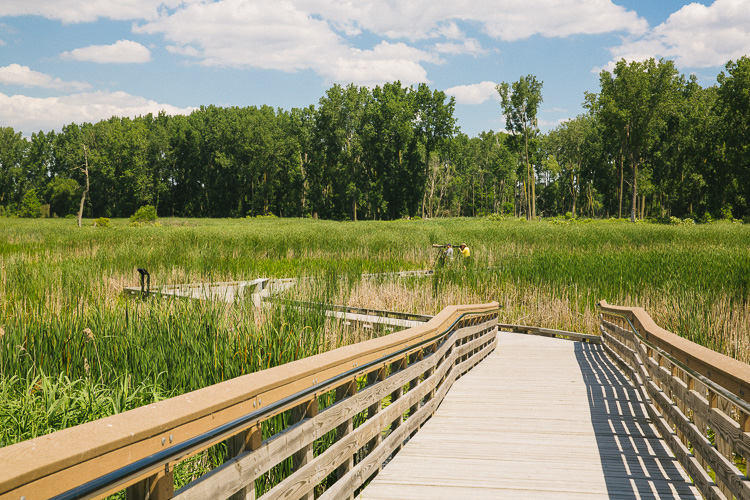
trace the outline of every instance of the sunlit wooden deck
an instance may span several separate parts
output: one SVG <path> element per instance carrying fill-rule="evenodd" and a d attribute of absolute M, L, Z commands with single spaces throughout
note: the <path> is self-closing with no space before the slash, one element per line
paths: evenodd
<path fill-rule="evenodd" d="M 565 340 L 510 333 L 498 333 L 498 345 L 490 356 L 455 383 L 434 415 L 362 492 L 362 499 L 601 498 L 702 498 L 653 426 L 635 388 L 604 354 L 602 346 Z"/>

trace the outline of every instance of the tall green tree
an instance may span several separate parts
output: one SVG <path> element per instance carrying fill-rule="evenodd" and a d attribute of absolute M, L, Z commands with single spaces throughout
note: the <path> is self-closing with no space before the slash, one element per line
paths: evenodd
<path fill-rule="evenodd" d="M 506 128 L 516 137 L 520 136 L 521 141 L 514 141 L 516 149 L 522 153 L 525 167 L 524 186 L 527 202 L 527 218 L 536 218 L 536 176 L 531 157 L 534 153 L 537 146 L 536 140 L 539 133 L 536 116 L 542 100 L 542 91 L 543 82 L 538 81 L 534 75 L 528 75 L 511 84 L 503 82 L 496 87 L 501 99 L 501 104 L 506 123 Z"/>
<path fill-rule="evenodd" d="M 745 215 L 750 209 L 750 144 L 750 58 L 745 56 L 735 61 L 731 61 L 726 64 L 726 72 L 722 71 L 717 78 L 718 83 L 717 98 L 717 113 L 720 119 L 721 142 L 726 148 L 726 156 L 733 176 L 738 182 L 741 187 L 736 202 L 741 205 Z"/>
<path fill-rule="evenodd" d="M 639 170 L 649 158 L 650 151 L 659 138 L 669 118 L 675 111 L 675 106 L 679 84 L 678 74 L 672 61 L 661 60 L 657 63 L 653 58 L 643 62 L 634 61 L 629 63 L 623 59 L 617 62 L 613 73 L 603 70 L 600 74 L 600 94 L 587 102 L 590 110 L 595 113 L 618 138 L 623 151 L 632 169 L 631 202 L 631 220 L 635 222 L 637 203 Z"/>
<path fill-rule="evenodd" d="M 13 211 L 17 210 L 23 194 L 22 190 L 27 174 L 25 170 L 26 162 L 29 146 L 28 141 L 22 136 L 21 132 L 15 132 L 11 127 L 2 127 L 0 131 L 0 207 L 7 206 Z"/>

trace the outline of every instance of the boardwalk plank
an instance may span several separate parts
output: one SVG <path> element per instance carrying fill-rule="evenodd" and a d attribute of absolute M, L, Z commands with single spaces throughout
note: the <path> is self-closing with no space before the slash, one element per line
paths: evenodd
<path fill-rule="evenodd" d="M 600 346 L 544 337 L 501 333 L 494 353 L 456 382 L 435 414 L 363 491 L 360 498 L 371 500 L 388 499 L 457 499 L 550 498 L 554 499 L 621 498 L 701 498 L 699 494 L 658 435 L 633 387 L 605 356 Z"/>

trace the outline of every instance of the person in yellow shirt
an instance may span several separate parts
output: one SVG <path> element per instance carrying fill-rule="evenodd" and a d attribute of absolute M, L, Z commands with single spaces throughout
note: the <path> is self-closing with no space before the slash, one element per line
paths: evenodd
<path fill-rule="evenodd" d="M 460 246 L 460 251 L 461 255 L 465 258 L 467 258 L 471 256 L 470 248 L 464 243 L 463 242 Z"/>

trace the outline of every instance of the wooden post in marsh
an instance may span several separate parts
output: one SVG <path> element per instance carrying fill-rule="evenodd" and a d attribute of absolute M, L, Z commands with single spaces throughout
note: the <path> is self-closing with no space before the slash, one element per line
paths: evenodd
<path fill-rule="evenodd" d="M 291 420 L 293 424 L 307 418 L 311 418 L 317 415 L 318 411 L 318 401 L 316 396 L 312 399 L 292 409 L 292 413 Z M 292 455 L 293 470 L 296 471 L 308 463 L 313 460 L 313 449 L 314 441 L 309 444 Z M 300 498 L 300 500 L 314 500 L 314 488 Z"/>
<path fill-rule="evenodd" d="M 260 448 L 262 441 L 261 427 L 258 424 L 232 437 L 227 440 L 227 459 L 233 458 L 247 451 L 252 451 Z M 256 497 L 255 480 L 230 497 L 230 500 L 255 500 Z"/>
<path fill-rule="evenodd" d="M 126 500 L 139 500 L 143 499 L 156 500 L 162 500 L 171 499 L 174 495 L 174 481 L 173 470 L 166 464 L 165 470 L 135 484 L 126 488 Z"/>

